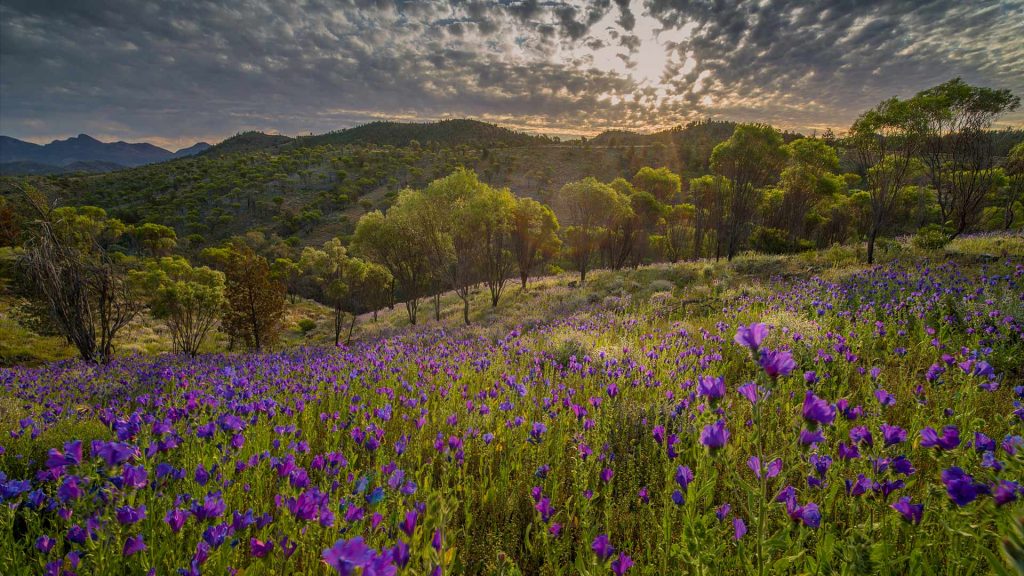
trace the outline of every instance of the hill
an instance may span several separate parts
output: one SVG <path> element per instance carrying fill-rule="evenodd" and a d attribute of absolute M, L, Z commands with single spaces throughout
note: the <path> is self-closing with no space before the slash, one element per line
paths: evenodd
<path fill-rule="evenodd" d="M 201 143 L 173 152 L 148 143 L 129 143 L 121 141 L 105 143 L 85 134 L 40 145 L 5 136 L 0 136 L 0 164 L 4 164 L 4 173 L 22 173 L 33 174 L 75 171 L 106 171 L 155 163 L 191 155 L 205 150 L 210 145 Z"/>
<path fill-rule="evenodd" d="M 531 135 L 488 123 L 469 119 L 452 119 L 429 123 L 405 123 L 385 121 L 373 122 L 348 129 L 316 136 L 298 138 L 298 144 L 303 146 L 361 144 L 386 145 L 400 147 L 417 142 L 422 145 L 432 144 L 447 147 L 463 145 L 474 147 L 523 146 L 550 144 L 551 140 L 544 136 Z"/>

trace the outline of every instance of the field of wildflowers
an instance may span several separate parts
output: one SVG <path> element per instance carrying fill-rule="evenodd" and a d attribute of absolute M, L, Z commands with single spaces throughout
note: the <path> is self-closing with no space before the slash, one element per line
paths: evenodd
<path fill-rule="evenodd" d="M 1010 573 L 999 542 L 1015 529 L 1024 467 L 1024 261 L 1004 255 L 986 263 L 904 260 L 836 277 L 775 278 L 755 290 L 734 293 L 716 309 L 678 307 L 679 296 L 661 292 L 643 301 L 605 297 L 575 312 L 488 338 L 473 330 L 418 329 L 341 349 L 307 348 L 279 354 L 129 357 L 101 367 L 73 362 L 0 370 L 0 446 L 0 573 L 5 574 L 519 574 L 939 574 Z"/>

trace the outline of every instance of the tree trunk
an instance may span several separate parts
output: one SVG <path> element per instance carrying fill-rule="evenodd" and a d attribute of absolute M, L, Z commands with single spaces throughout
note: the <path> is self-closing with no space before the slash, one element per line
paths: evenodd
<path fill-rule="evenodd" d="M 435 320 L 439 322 L 441 318 L 440 311 L 440 293 L 436 293 L 433 298 L 434 304 L 434 310 Z"/>
<path fill-rule="evenodd" d="M 463 316 L 465 325 L 469 326 L 470 322 L 469 313 L 470 308 L 468 295 L 466 298 L 463 298 Z"/>
<path fill-rule="evenodd" d="M 874 250 L 875 242 L 877 235 L 877 227 L 873 226 L 870 231 L 868 239 L 867 254 L 867 262 L 869 265 L 874 263 Z"/>
<path fill-rule="evenodd" d="M 527 284 L 528 278 L 528 273 L 524 271 L 520 272 L 521 285 L 521 289 L 525 289 Z"/>
<path fill-rule="evenodd" d="M 349 326 L 348 333 L 346 339 L 346 345 L 351 344 L 352 336 L 356 322 L 357 318 L 357 314 L 352 314 L 352 318 Z"/>

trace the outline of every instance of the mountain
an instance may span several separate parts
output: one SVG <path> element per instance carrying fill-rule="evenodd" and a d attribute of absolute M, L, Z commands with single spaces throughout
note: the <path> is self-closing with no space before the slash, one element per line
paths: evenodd
<path fill-rule="evenodd" d="M 189 147 L 180 149 L 173 153 L 173 158 L 178 158 L 190 156 L 206 151 L 212 147 L 209 143 L 203 142 L 199 142 Z"/>
<path fill-rule="evenodd" d="M 488 123 L 469 119 L 452 119 L 426 123 L 405 123 L 386 121 L 377 121 L 347 129 L 316 136 L 301 137 L 296 142 L 301 146 L 364 144 L 387 145 L 399 147 L 408 146 L 414 141 L 424 145 L 432 143 L 445 147 L 464 145 L 472 147 L 520 147 L 552 143 L 548 137 L 531 135 Z"/>
<path fill-rule="evenodd" d="M 250 131 L 237 134 L 209 148 L 204 152 L 209 155 L 220 156 L 238 153 L 250 153 L 276 147 L 293 141 L 291 137 L 263 133 L 258 131 Z"/>
<path fill-rule="evenodd" d="M 129 143 L 121 141 L 105 143 L 85 134 L 63 140 L 57 140 L 45 145 L 39 145 L 0 135 L 0 163 L 4 164 L 6 173 L 16 163 L 31 163 L 29 173 L 42 173 L 40 165 L 52 167 L 47 169 L 52 173 L 68 172 L 67 167 L 83 162 L 92 172 L 97 166 L 107 172 L 112 166 L 131 167 L 160 162 L 197 153 L 209 148 L 208 144 L 200 143 L 173 153 L 163 148 L 147 143 Z"/>

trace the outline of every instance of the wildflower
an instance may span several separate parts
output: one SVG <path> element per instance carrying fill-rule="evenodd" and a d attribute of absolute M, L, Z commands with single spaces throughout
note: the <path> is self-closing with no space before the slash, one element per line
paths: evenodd
<path fill-rule="evenodd" d="M 273 550 L 274 546 L 273 542 L 269 540 L 265 542 L 256 538 L 250 538 L 250 555 L 257 558 L 262 558 L 268 555 Z"/>
<path fill-rule="evenodd" d="M 734 540 L 738 541 L 744 537 L 747 532 L 747 528 L 743 519 L 738 517 L 733 520 L 734 532 Z"/>
<path fill-rule="evenodd" d="M 756 404 L 758 400 L 759 387 L 753 382 L 749 382 L 739 387 L 738 392 L 752 404 Z"/>
<path fill-rule="evenodd" d="M 941 438 L 934 429 L 930 427 L 921 430 L 920 434 L 922 439 L 921 446 L 926 448 L 931 447 L 936 447 L 942 450 L 952 450 L 960 445 L 959 431 L 956 426 L 945 426 Z"/>
<path fill-rule="evenodd" d="M 688 485 L 694 480 L 694 475 L 691 469 L 687 466 L 681 466 L 683 465 L 677 467 L 674 478 L 677 483 L 683 491 L 687 490 Z"/>
<path fill-rule="evenodd" d="M 634 563 L 631 558 L 627 555 L 620 553 L 616 559 L 612 561 L 611 566 L 612 571 L 617 576 L 621 576 L 625 574 Z"/>
<path fill-rule="evenodd" d="M 730 434 L 723 420 L 719 420 L 712 424 L 705 426 L 700 434 L 699 441 L 704 445 L 713 451 L 722 448 L 728 441 Z"/>
<path fill-rule="evenodd" d="M 890 507 L 901 514 L 904 519 L 912 524 L 916 525 L 921 522 L 923 513 L 923 504 L 912 504 L 910 497 L 902 497 Z"/>
<path fill-rule="evenodd" d="M 803 419 L 814 426 L 819 425 L 829 425 L 834 421 L 836 413 L 836 408 L 826 401 L 818 397 L 809 390 L 806 391 L 802 411 Z"/>
<path fill-rule="evenodd" d="M 146 546 L 143 540 L 143 537 L 140 533 L 139 535 L 128 537 L 125 542 L 122 553 L 124 557 L 129 557 L 139 552 L 146 550 Z"/>
<path fill-rule="evenodd" d="M 903 429 L 899 427 L 883 423 L 880 427 L 883 436 L 884 444 L 887 447 L 904 442 L 907 436 L 907 432 Z"/>
<path fill-rule="evenodd" d="M 698 378 L 697 391 L 699 395 L 703 396 L 713 401 L 725 397 L 725 389 L 724 378 L 720 377 L 702 376 Z"/>
<path fill-rule="evenodd" d="M 64 451 L 62 452 L 52 448 L 49 451 L 45 466 L 51 469 L 67 466 L 73 466 L 79 464 L 82 460 L 82 442 L 77 440 L 64 444 Z"/>
<path fill-rule="evenodd" d="M 734 341 L 741 346 L 747 347 L 752 353 L 756 353 L 768 332 L 768 328 L 765 324 L 755 323 L 748 326 L 740 325 L 734 337 Z"/>
<path fill-rule="evenodd" d="M 146 506 L 143 504 L 136 508 L 126 505 L 118 508 L 115 515 L 118 522 L 122 525 L 130 525 L 138 522 L 142 520 L 146 517 Z"/>
<path fill-rule="evenodd" d="M 781 376 L 787 376 L 795 369 L 797 365 L 790 352 L 784 350 L 778 351 L 774 351 L 762 350 L 760 355 L 759 364 L 768 376 L 775 379 Z"/>
<path fill-rule="evenodd" d="M 976 499 L 979 494 L 988 493 L 988 488 L 983 484 L 975 483 L 973 477 L 967 474 L 959 467 L 952 467 L 943 471 L 941 475 L 942 480 L 947 489 L 947 493 L 953 502 L 962 507 Z"/>
<path fill-rule="evenodd" d="M 339 539 L 334 546 L 323 551 L 322 560 L 335 570 L 341 576 L 351 576 L 357 573 L 356 569 L 369 566 L 375 555 L 375 551 L 367 546 L 360 535 L 349 540 Z"/>
<path fill-rule="evenodd" d="M 594 552 L 598 557 L 602 561 L 606 560 L 614 553 L 615 549 L 611 546 L 607 534 L 599 534 L 593 541 L 591 547 Z"/>

